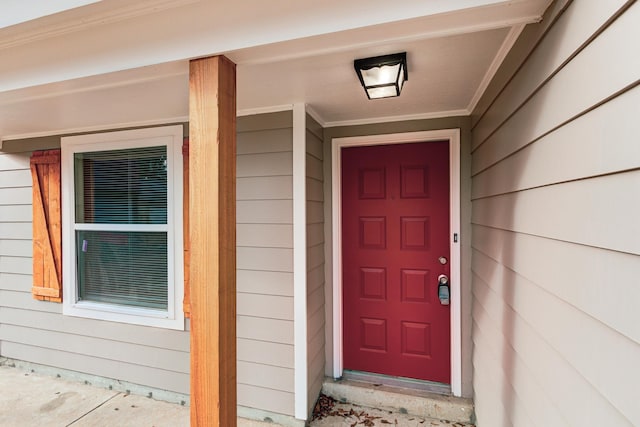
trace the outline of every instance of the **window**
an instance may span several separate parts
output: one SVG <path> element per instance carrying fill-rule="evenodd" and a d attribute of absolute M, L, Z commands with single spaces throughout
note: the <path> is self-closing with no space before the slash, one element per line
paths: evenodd
<path fill-rule="evenodd" d="M 183 278 L 182 247 L 182 126 L 168 126 L 155 128 L 68 137 L 62 139 L 62 200 L 64 313 L 69 315 L 178 329 L 184 329 L 184 316 L 182 310 Z"/>

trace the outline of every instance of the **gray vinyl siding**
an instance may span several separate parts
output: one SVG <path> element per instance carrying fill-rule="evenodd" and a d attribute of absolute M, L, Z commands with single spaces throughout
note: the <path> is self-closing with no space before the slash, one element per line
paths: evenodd
<path fill-rule="evenodd" d="M 288 112 L 238 118 L 237 197 L 237 309 L 238 405 L 292 415 L 294 408 L 292 221 L 292 114 Z M 61 304 L 34 300 L 31 295 L 32 269 L 31 178 L 29 168 L 30 152 L 18 152 L 21 144 L 28 150 L 59 147 L 59 139 L 4 142 L 12 153 L 0 153 L 0 356 L 106 377 L 185 394 L 189 394 L 189 332 L 63 316 Z"/>
<path fill-rule="evenodd" d="M 621 426 L 640 425 L 640 414 L 637 409 L 640 379 L 640 324 L 638 315 L 640 264 L 640 143 L 640 86 L 640 3 L 620 1 L 592 2 L 554 2 L 542 23 L 526 28 L 473 114 L 472 193 L 473 354 L 475 405 L 478 427 L 610 425 Z"/>
<path fill-rule="evenodd" d="M 324 204 L 323 140 L 322 127 L 312 118 L 307 115 L 306 144 L 306 212 L 307 247 L 307 359 L 308 410 L 310 414 L 321 391 L 324 376 L 325 356 L 325 288 L 324 271 L 325 267 L 324 258 Z"/>

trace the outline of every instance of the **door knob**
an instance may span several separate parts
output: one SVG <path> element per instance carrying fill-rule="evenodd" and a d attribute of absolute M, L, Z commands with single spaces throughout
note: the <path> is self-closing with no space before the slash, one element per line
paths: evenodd
<path fill-rule="evenodd" d="M 450 296 L 449 287 L 449 278 L 445 274 L 441 274 L 438 278 L 438 297 L 442 305 L 449 305 Z"/>

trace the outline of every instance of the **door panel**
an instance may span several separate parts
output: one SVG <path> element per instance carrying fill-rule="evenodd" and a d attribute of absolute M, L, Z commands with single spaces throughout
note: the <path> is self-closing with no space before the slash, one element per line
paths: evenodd
<path fill-rule="evenodd" d="M 438 262 L 439 257 L 449 258 L 449 160 L 448 141 L 342 148 L 342 175 L 343 332 L 344 368 L 349 369 L 446 383 L 450 382 L 450 342 L 449 307 L 439 304 L 437 279 L 440 274 L 449 274 L 449 265 Z"/>

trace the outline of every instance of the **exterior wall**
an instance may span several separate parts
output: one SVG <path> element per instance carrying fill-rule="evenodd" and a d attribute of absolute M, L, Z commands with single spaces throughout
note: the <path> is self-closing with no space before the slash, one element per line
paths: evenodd
<path fill-rule="evenodd" d="M 472 168 L 473 232 L 473 353 L 475 401 L 478 426 L 640 425 L 637 403 L 640 380 L 640 323 L 636 304 L 640 301 L 640 222 L 640 146 L 637 139 L 640 132 L 640 26 L 640 3 L 620 1 L 595 2 L 579 1 L 553 3 L 544 21 L 525 30 L 474 113 Z"/>
<path fill-rule="evenodd" d="M 291 111 L 254 116 L 240 117 L 238 121 L 237 202 L 237 267 L 238 405 L 294 416 L 294 354 L 293 289 L 293 217 L 292 156 L 293 144 L 292 115 Z"/>
<path fill-rule="evenodd" d="M 308 349 L 307 353 L 308 379 L 307 378 L 309 413 L 311 413 L 321 389 L 324 377 L 325 353 L 325 334 L 324 273 L 324 204 L 323 183 L 324 179 L 323 164 L 323 130 L 317 122 L 307 115 L 306 144 L 306 159 L 307 255 L 307 332 Z"/>
<path fill-rule="evenodd" d="M 332 138 L 422 131 L 459 128 L 461 136 L 460 172 L 461 192 L 460 198 L 461 220 L 460 238 L 461 252 L 461 309 L 462 349 L 462 396 L 472 397 L 471 332 L 471 244 L 471 203 L 470 199 L 471 183 L 470 177 L 471 163 L 470 117 L 451 117 L 449 118 L 417 120 L 353 126 L 332 127 L 324 129 L 324 159 L 331 159 L 331 142 Z M 332 238 L 331 207 L 331 186 L 332 166 L 330 161 L 325 161 L 324 166 L 324 174 L 325 202 L 324 206 L 325 228 L 325 290 L 326 343 L 325 348 L 325 375 L 333 376 L 333 341 L 332 330 L 333 326 L 332 287 L 332 261 L 331 244 Z"/>
<path fill-rule="evenodd" d="M 290 415 L 294 412 L 292 226 L 292 112 L 238 118 L 237 197 L 237 265 L 238 405 Z M 59 147 L 59 137 L 20 141 L 6 141 L 4 148 L 12 153 L 0 153 L 0 356 L 106 377 L 185 394 L 189 394 L 189 332 L 161 329 L 63 316 L 61 304 L 37 301 L 31 298 L 32 268 L 31 179 L 28 161 L 32 150 Z"/>
<path fill-rule="evenodd" d="M 184 332 L 72 317 L 62 315 L 62 304 L 34 300 L 31 295 L 32 279 L 32 185 L 29 167 L 31 151 L 16 153 L 0 153 L 0 354 L 5 357 L 112 378 L 180 393 L 189 393 L 189 332 Z M 31 150 L 31 142 L 25 140 L 25 148 Z"/>

